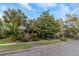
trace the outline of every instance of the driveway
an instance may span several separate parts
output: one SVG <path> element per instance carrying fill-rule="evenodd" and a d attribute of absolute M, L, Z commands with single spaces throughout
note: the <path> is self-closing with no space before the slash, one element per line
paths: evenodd
<path fill-rule="evenodd" d="M 52 45 L 43 46 L 29 49 L 28 51 L 18 52 L 11 54 L 6 54 L 6 56 L 79 56 L 79 40 L 74 40 L 64 43 L 60 43 Z"/>

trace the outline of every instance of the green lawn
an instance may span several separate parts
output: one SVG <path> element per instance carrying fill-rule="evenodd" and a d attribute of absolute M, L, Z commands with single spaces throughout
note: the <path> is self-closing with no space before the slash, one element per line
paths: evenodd
<path fill-rule="evenodd" d="M 0 39 L 0 44 L 3 44 L 12 43 L 10 40 L 6 39 Z"/>
<path fill-rule="evenodd" d="M 28 43 L 18 43 L 20 44 L 10 45 L 4 46 L 0 46 L 0 53 L 3 52 L 11 51 L 24 49 L 31 48 L 32 46 L 32 44 Z"/>
<path fill-rule="evenodd" d="M 38 42 L 41 44 L 44 45 L 54 44 L 62 42 L 59 40 L 43 40 Z"/>

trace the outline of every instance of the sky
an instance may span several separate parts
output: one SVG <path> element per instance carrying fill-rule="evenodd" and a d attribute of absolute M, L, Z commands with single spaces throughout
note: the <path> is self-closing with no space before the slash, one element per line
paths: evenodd
<path fill-rule="evenodd" d="M 79 4 L 77 3 L 0 3 L 0 17 L 2 17 L 3 13 L 3 11 L 9 9 L 7 8 L 16 9 L 21 9 L 24 14 L 30 19 L 33 19 L 39 17 L 42 12 L 48 10 L 49 9 L 50 14 L 53 14 L 56 19 L 63 18 L 65 18 L 65 14 L 75 14 L 79 15 Z"/>

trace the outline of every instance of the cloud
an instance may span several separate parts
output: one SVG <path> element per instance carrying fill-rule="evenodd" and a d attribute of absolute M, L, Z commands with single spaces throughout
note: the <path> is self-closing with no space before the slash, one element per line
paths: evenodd
<path fill-rule="evenodd" d="M 71 14 L 79 14 L 79 7 L 75 9 L 74 9 Z"/>
<path fill-rule="evenodd" d="M 61 18 L 65 18 L 65 15 L 68 14 L 77 14 L 78 16 L 79 12 L 79 7 L 77 7 L 72 10 L 71 11 L 70 7 L 64 4 L 60 4 L 59 7 L 58 13 L 60 14 Z"/>
<path fill-rule="evenodd" d="M 58 4 L 57 8 L 55 9 L 57 10 L 52 11 L 52 12 L 57 19 L 61 18 L 65 19 L 65 15 L 68 14 L 72 13 L 71 12 L 70 8 L 68 8 L 70 7 L 64 4 Z"/>
<path fill-rule="evenodd" d="M 36 5 L 42 9 L 45 10 L 47 10 L 56 6 L 58 5 L 55 3 L 37 3 Z"/>
<path fill-rule="evenodd" d="M 20 3 L 20 5 L 24 8 L 25 8 L 30 11 L 34 11 L 34 9 L 32 9 L 32 7 L 27 3 Z"/>
<path fill-rule="evenodd" d="M 59 13 L 60 11 L 63 15 L 64 14 L 70 13 L 70 8 L 67 6 L 63 4 L 61 4 L 60 7 Z"/>
<path fill-rule="evenodd" d="M 3 15 L 3 11 L 4 11 L 8 8 L 5 6 L 1 6 L 0 11 L 0 17 L 1 19 Z"/>
<path fill-rule="evenodd" d="M 58 4 L 52 3 L 40 3 L 42 4 L 38 4 L 42 7 L 46 7 L 49 8 L 54 7 Z"/>
<path fill-rule="evenodd" d="M 70 7 L 64 4 L 60 4 L 62 5 L 59 5 L 60 10 L 59 8 L 58 13 L 59 13 L 61 18 L 65 18 L 66 16 L 64 15 L 69 14 L 75 14 L 79 16 L 78 13 L 79 15 L 79 7 L 77 7 L 72 10 L 71 11 Z"/>
<path fill-rule="evenodd" d="M 0 11 L 3 11 L 7 9 L 7 7 L 6 6 L 2 6 L 0 9 L 2 10 Z"/>
<path fill-rule="evenodd" d="M 53 7 L 57 6 L 57 4 L 55 3 L 38 3 L 37 5 L 43 9 L 46 10 Z"/>
<path fill-rule="evenodd" d="M 7 9 L 7 7 L 5 6 L 1 6 L 0 10 L 0 14 L 1 13 Z"/>
<path fill-rule="evenodd" d="M 70 8 L 69 7 L 69 6 L 62 4 L 60 4 L 59 7 L 58 13 L 59 13 L 61 18 L 64 18 L 66 14 L 70 14 L 71 12 Z"/>

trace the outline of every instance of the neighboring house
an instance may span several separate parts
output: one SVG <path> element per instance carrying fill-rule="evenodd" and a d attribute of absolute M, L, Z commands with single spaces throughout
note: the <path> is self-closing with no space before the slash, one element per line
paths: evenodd
<path fill-rule="evenodd" d="M 77 26 L 76 22 L 72 21 L 74 22 L 68 22 L 65 24 L 69 27 L 73 27 Z"/>
<path fill-rule="evenodd" d="M 74 21 L 69 21 L 64 24 L 68 27 L 77 27 L 77 23 Z"/>

